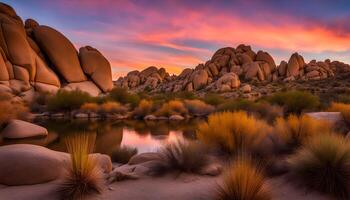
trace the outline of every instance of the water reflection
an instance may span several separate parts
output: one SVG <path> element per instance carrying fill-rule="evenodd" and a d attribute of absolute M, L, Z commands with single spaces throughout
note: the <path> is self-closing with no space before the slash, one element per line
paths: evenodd
<path fill-rule="evenodd" d="M 19 143 L 23 143 L 34 144 L 48 147 L 48 148 L 59 151 L 66 151 L 64 142 L 64 138 L 72 134 L 96 134 L 96 141 L 95 152 L 102 153 L 110 155 L 119 146 L 128 146 L 137 148 L 139 153 L 156 151 L 164 142 L 171 141 L 177 139 L 184 139 L 191 140 L 196 139 L 195 132 L 197 125 L 203 120 L 199 119 L 182 122 L 156 121 L 139 121 L 135 120 L 111 121 L 106 120 L 100 121 L 74 120 L 57 120 L 37 121 L 36 123 L 47 128 L 49 132 L 49 136 L 44 138 L 34 138 L 19 140 L 0 140 L 0 145 L 5 145 Z"/>

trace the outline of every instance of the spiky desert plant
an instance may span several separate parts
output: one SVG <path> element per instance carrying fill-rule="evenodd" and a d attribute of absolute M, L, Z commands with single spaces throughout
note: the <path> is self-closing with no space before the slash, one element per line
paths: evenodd
<path fill-rule="evenodd" d="M 292 178 L 308 188 L 321 192 L 335 196 L 338 199 L 350 199 L 350 144 L 344 137 L 334 134 L 326 134 L 321 136 L 316 136 L 312 138 L 294 155 L 289 159 L 291 174 Z"/>
<path fill-rule="evenodd" d="M 238 157 L 233 163 L 233 165 L 228 168 L 223 177 L 223 184 L 218 187 L 216 199 L 219 200 L 271 200 L 272 198 L 267 184 L 266 179 L 262 171 L 262 168 L 254 164 L 249 158 L 243 157 Z"/>
<path fill-rule="evenodd" d="M 104 185 L 103 176 L 101 169 L 89 154 L 93 151 L 95 140 L 95 135 L 91 134 L 76 134 L 71 136 L 70 136 L 65 140 L 67 149 L 70 155 L 71 159 L 71 165 L 67 167 L 67 171 L 59 190 L 62 199 L 75 200 L 80 200 L 85 199 L 89 197 L 97 195 L 102 193 Z"/>
<path fill-rule="evenodd" d="M 210 144 L 218 147 L 225 152 L 233 154 L 243 152 L 253 152 L 262 142 L 266 137 L 271 130 L 271 128 L 265 121 L 257 119 L 253 116 L 249 115 L 243 111 L 239 111 L 237 112 L 227 112 L 211 114 L 208 118 L 208 122 L 204 122 L 198 126 L 197 134 L 198 138 L 208 144 Z"/>
<path fill-rule="evenodd" d="M 332 131 L 332 127 L 330 123 L 326 121 L 322 120 L 315 119 L 309 116 L 305 115 L 299 116 L 293 115 L 289 115 L 286 119 L 282 117 L 277 118 L 274 126 L 275 132 L 282 140 L 285 144 L 294 146 L 299 145 L 305 141 L 309 138 L 315 135 L 319 135 L 324 133 L 328 133 Z"/>

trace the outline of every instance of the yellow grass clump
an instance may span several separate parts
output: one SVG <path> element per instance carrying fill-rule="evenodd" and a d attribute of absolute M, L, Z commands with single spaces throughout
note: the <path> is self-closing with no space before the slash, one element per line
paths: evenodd
<path fill-rule="evenodd" d="M 243 111 L 239 111 L 235 112 L 227 112 L 211 114 L 208 118 L 208 122 L 205 122 L 199 125 L 197 132 L 198 138 L 208 144 L 214 145 L 220 147 L 224 151 L 230 153 L 238 153 L 244 151 L 251 152 L 258 148 L 263 141 L 271 130 L 271 127 L 264 121 L 256 118 L 250 115 Z"/>
<path fill-rule="evenodd" d="M 95 103 L 85 103 L 80 107 L 80 111 L 81 109 L 82 111 L 90 113 L 91 112 L 97 112 L 99 108 L 99 105 Z"/>
<path fill-rule="evenodd" d="M 178 100 L 172 100 L 167 103 L 163 104 L 161 108 L 156 112 L 156 115 L 161 116 L 165 116 L 169 117 L 172 115 L 184 115 L 188 113 L 188 111 L 182 102 Z"/>
<path fill-rule="evenodd" d="M 266 179 L 262 172 L 262 169 L 254 165 L 250 159 L 242 157 L 239 157 L 227 171 L 224 175 L 223 180 L 223 185 L 219 187 L 216 198 L 218 200 L 271 200 L 272 198 L 270 192 L 266 183 Z"/>
<path fill-rule="evenodd" d="M 145 100 L 141 100 L 138 106 L 139 107 L 136 107 L 134 111 L 134 115 L 139 117 L 143 117 L 147 115 L 152 113 L 153 111 L 153 102 L 151 100 L 147 100 L 143 99 Z"/>
<path fill-rule="evenodd" d="M 328 107 L 328 111 L 335 112 L 340 112 L 343 116 L 347 123 L 350 123 L 350 104 L 340 103 L 332 102 L 329 108 Z"/>
<path fill-rule="evenodd" d="M 299 151 L 288 160 L 290 164 L 291 177 L 292 177 L 300 183 L 310 189 L 316 190 L 320 192 L 334 196 L 337 199 L 350 199 L 350 142 L 343 137 L 334 133 L 313 137 L 309 140 L 306 143 Z"/>
<path fill-rule="evenodd" d="M 67 150 L 70 155 L 71 159 L 71 165 L 67 167 L 67 172 L 61 185 L 60 186 L 60 194 L 62 199 L 81 200 L 91 196 L 97 195 L 102 193 L 104 185 L 102 172 L 96 161 L 92 159 L 89 155 L 93 151 L 95 140 L 95 135 L 89 134 L 78 134 L 70 136 L 65 140 L 66 144 Z"/>
<path fill-rule="evenodd" d="M 326 121 L 322 120 L 315 119 L 306 115 L 297 116 L 295 115 L 289 115 L 286 119 L 282 117 L 277 118 L 274 125 L 275 133 L 281 138 L 283 143 L 290 145 L 299 145 L 312 136 L 316 135 L 320 135 L 324 133 L 328 133 L 332 131 L 332 127 L 330 123 Z"/>
<path fill-rule="evenodd" d="M 125 114 L 127 111 L 126 107 L 125 107 L 119 103 L 118 102 L 114 102 L 110 101 L 111 102 L 106 102 L 100 105 L 99 111 L 103 113 L 108 113 L 121 114 Z"/>

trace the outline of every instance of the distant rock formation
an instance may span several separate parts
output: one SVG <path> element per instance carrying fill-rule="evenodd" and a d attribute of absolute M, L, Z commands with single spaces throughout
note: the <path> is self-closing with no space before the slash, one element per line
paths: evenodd
<path fill-rule="evenodd" d="M 113 87 L 111 67 L 107 59 L 97 50 L 89 46 L 80 48 L 78 53 L 73 44 L 61 33 L 51 27 L 40 25 L 33 19 L 27 19 L 24 24 L 13 8 L 3 3 L 0 3 L 0 28 L 1 32 L 0 41 L 0 92 L 8 92 L 20 95 L 29 100 L 34 96 L 35 92 L 55 92 L 61 88 L 69 90 L 78 89 L 85 91 L 95 96 L 101 93 L 110 91 Z"/>
<path fill-rule="evenodd" d="M 228 47 L 222 48 L 216 51 L 210 60 L 203 64 L 200 64 L 193 69 L 187 68 L 182 71 L 179 76 L 169 76 L 159 77 L 157 68 L 153 67 L 148 68 L 143 71 L 153 71 L 147 76 L 141 76 L 142 72 L 131 72 L 125 77 L 120 78 L 116 83 L 117 86 L 131 89 L 142 90 L 150 85 L 149 89 L 155 92 L 166 92 L 193 91 L 202 90 L 216 92 L 227 92 L 239 88 L 241 83 L 253 81 L 263 82 L 284 81 L 284 82 L 296 80 L 319 80 L 332 77 L 337 73 L 350 72 L 350 65 L 335 61 L 331 62 L 328 58 L 325 62 L 312 60 L 310 63 L 305 63 L 304 58 L 297 53 L 292 54 L 288 62 L 283 61 L 277 66 L 271 55 L 267 52 L 262 51 L 254 52 L 249 45 L 240 44 L 236 48 Z M 161 72 L 164 74 L 169 74 L 164 71 Z"/>

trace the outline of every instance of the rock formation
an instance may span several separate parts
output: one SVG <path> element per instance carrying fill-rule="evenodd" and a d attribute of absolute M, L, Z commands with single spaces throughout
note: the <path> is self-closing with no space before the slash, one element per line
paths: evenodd
<path fill-rule="evenodd" d="M 222 48 L 216 51 L 210 60 L 203 64 L 200 64 L 193 69 L 187 68 L 182 71 L 179 76 L 170 76 L 164 70 L 163 74 L 167 74 L 164 78 L 159 75 L 159 70 L 154 67 L 150 67 L 141 72 L 135 71 L 131 72 L 125 77 L 121 77 L 116 83 L 117 86 L 132 89 L 142 90 L 147 88 L 155 92 L 176 92 L 185 90 L 188 91 L 199 91 L 197 90 L 216 92 L 227 92 L 235 90 L 240 87 L 240 83 L 248 83 L 252 81 L 263 82 L 270 82 L 279 81 L 286 82 L 296 80 L 319 80 L 335 76 L 336 73 L 350 72 L 350 66 L 346 64 L 336 61 L 325 60 L 324 62 L 314 60 L 306 64 L 304 58 L 297 53 L 292 54 L 288 62 L 284 61 L 277 65 L 272 57 L 269 53 L 262 51 L 254 52 L 249 45 L 241 44 L 235 48 L 229 47 Z M 146 78 L 142 73 L 148 72 Z"/>
<path fill-rule="evenodd" d="M 110 91 L 113 87 L 111 69 L 110 65 L 106 58 L 97 50 L 91 47 L 82 47 L 78 52 L 70 41 L 61 33 L 50 27 L 41 25 L 32 19 L 27 19 L 24 24 L 22 20 L 17 14 L 14 9 L 4 3 L 0 3 L 0 28 L 1 32 L 0 43 L 0 92 L 10 92 L 15 94 L 19 94 L 28 100 L 30 100 L 36 92 L 48 92 L 52 93 L 61 88 L 66 89 L 79 89 L 87 92 L 93 95 L 97 95 L 101 93 Z"/>

